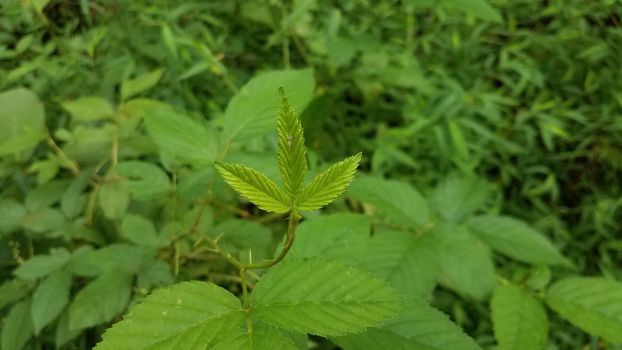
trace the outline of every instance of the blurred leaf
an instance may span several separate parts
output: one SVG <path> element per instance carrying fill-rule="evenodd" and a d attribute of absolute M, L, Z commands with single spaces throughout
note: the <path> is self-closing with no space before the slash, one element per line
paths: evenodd
<path fill-rule="evenodd" d="M 115 173 L 124 178 L 124 187 L 135 199 L 144 200 L 152 199 L 157 196 L 165 194 L 169 191 L 171 186 L 168 175 L 159 167 L 151 163 L 140 161 L 122 161 L 115 168 Z"/>
<path fill-rule="evenodd" d="M 27 260 L 12 272 L 18 277 L 25 280 L 33 280 L 50 275 L 66 266 L 71 256 L 69 252 L 64 248 L 60 248 L 51 250 L 49 255 L 37 255 Z"/>
<path fill-rule="evenodd" d="M 65 101 L 62 105 L 71 115 L 74 121 L 89 121 L 101 119 L 113 116 L 114 112 L 112 105 L 105 99 L 98 97 L 84 97 L 79 99 L 71 101 Z"/>
<path fill-rule="evenodd" d="M 130 198 L 129 193 L 123 181 L 110 181 L 104 183 L 100 188 L 97 196 L 99 204 L 105 216 L 111 219 L 121 219 L 125 214 L 129 205 Z"/>
<path fill-rule="evenodd" d="M 12 154 L 16 160 L 20 161 L 27 160 L 32 154 L 37 144 L 45 138 L 44 109 L 42 103 L 36 95 L 28 89 L 22 88 L 17 88 L 0 93 L 0 132 L 0 156 Z"/>
<path fill-rule="evenodd" d="M 26 213 L 26 208 L 20 203 L 12 199 L 6 198 L 0 198 L 0 211 L 3 215 L 0 215 L 0 236 L 1 238 L 3 233 L 8 233 L 12 232 L 18 228 L 21 219 Z"/>
<path fill-rule="evenodd" d="M 149 220 L 139 215 L 131 214 L 127 214 L 122 221 L 121 230 L 123 236 L 131 242 L 143 246 L 158 246 L 160 243 L 154 224 Z"/>
<path fill-rule="evenodd" d="M 490 192 L 489 185 L 483 180 L 478 178 L 460 177 L 452 176 L 439 183 L 432 194 L 432 198 L 431 202 L 436 212 L 444 219 L 451 222 L 462 222 L 470 215 L 484 208 L 490 197 Z"/>
<path fill-rule="evenodd" d="M 69 298 L 72 279 L 71 273 L 66 270 L 61 270 L 52 274 L 42 281 L 33 294 L 32 301 L 31 312 L 35 334 L 38 335 L 44 327 L 48 325 L 58 317 L 69 302 Z"/>
<path fill-rule="evenodd" d="M 142 75 L 130 80 L 125 81 L 121 86 L 121 100 L 126 100 L 130 97 L 140 93 L 151 88 L 156 85 L 161 78 L 164 72 L 164 69 L 157 69 Z"/>
<path fill-rule="evenodd" d="M 1 337 L 1 350 L 22 350 L 24 346 L 33 335 L 33 324 L 30 315 L 30 301 L 24 301 L 14 305 L 7 317 L 2 328 Z"/>
<path fill-rule="evenodd" d="M 122 243 L 114 243 L 106 246 L 100 249 L 95 250 L 87 246 L 83 246 L 74 252 L 70 262 L 70 268 L 74 274 L 80 276 L 93 277 L 113 272 L 117 270 L 122 270 L 131 273 L 136 273 L 146 259 L 147 253 L 143 248 L 128 244 Z"/>
<path fill-rule="evenodd" d="M 461 11 L 478 18 L 496 23 L 503 23 L 503 20 L 499 12 L 495 9 L 485 0 L 442 0 L 441 3 L 444 6 Z"/>

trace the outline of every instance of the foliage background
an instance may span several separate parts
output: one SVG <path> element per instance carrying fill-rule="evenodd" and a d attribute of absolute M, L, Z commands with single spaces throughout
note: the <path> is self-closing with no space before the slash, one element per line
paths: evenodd
<path fill-rule="evenodd" d="M 491 186 L 493 195 L 485 210 L 522 218 L 547 236 L 575 266 L 558 275 L 583 274 L 622 279 L 621 193 L 622 165 L 622 3 L 618 0 L 511 0 L 471 1 L 452 0 L 240 1 L 6 1 L 0 5 L 0 91 L 24 86 L 37 95 L 45 111 L 44 138 L 35 148 L 18 154 L 1 147 L 0 186 L 2 213 L 0 239 L 1 281 L 13 281 L 15 268 L 32 256 L 47 254 L 51 248 L 65 247 L 70 253 L 88 245 L 97 248 L 124 241 L 123 225 L 142 225 L 159 232 L 175 231 L 173 224 L 241 232 L 237 225 L 253 225 L 237 244 L 242 248 L 261 246 L 254 258 L 269 255 L 285 226 L 280 217 L 263 214 L 256 208 L 241 202 L 219 181 L 207 192 L 213 173 L 209 159 L 188 162 L 165 155 L 141 124 L 115 130 L 99 118 L 120 111 L 130 116 L 142 114 L 144 106 L 123 104 L 132 96 L 151 98 L 149 108 L 170 109 L 214 130 L 227 129 L 226 105 L 243 84 L 264 71 L 288 68 L 311 68 L 316 89 L 303 117 L 312 172 L 333 161 L 363 150 L 362 172 L 408 182 L 427 196 L 448 177 L 475 176 Z M 155 286 L 192 278 L 209 279 L 236 289 L 225 267 L 206 251 L 174 235 L 152 258 L 151 276 L 139 278 L 131 294 L 131 304 Z M 447 313 L 485 348 L 494 346 L 488 302 L 472 300 L 442 288 L 435 292 L 433 304 Z M 153 175 L 145 181 L 164 187 L 147 189 L 146 201 L 136 201 L 110 182 L 112 163 L 127 160 L 142 161 L 153 168 L 128 167 L 127 172 Z M 273 163 L 274 136 L 270 132 L 232 145 L 225 153 L 258 166 Z M 551 315 L 550 349 L 602 348 L 606 346 Z M 496 255 L 497 274 L 518 282 L 533 274 L 533 268 Z M 92 322 L 99 326 L 80 333 L 67 348 L 89 349 L 109 323 Z M 88 105 L 80 122 L 68 102 L 88 95 L 103 98 L 108 104 Z M 364 212 L 366 207 L 349 196 L 325 210 Z M 17 294 L 4 285 L 0 305 L 6 315 Z M 45 348 L 59 342 L 57 330 L 29 345 Z M 0 121 L 0 144 L 11 137 L 6 119 Z M 73 281 L 72 295 L 87 283 L 88 271 Z M 16 225 L 12 217 L 24 204 L 29 216 Z M 75 203 L 63 198 L 71 186 L 78 187 Z M 221 145 L 205 144 L 205 155 L 222 150 Z M 141 217 L 128 224 L 123 218 L 126 211 Z M 4 98 L 1 108 L 7 110 L 14 100 Z M 318 340 L 318 348 L 331 348 L 328 342 Z M 132 81 L 137 92 L 133 95 L 127 81 Z M 142 82 L 131 79 L 150 73 Z M 153 105 L 155 99 L 170 106 Z M 246 224 L 231 218 L 249 219 Z"/>

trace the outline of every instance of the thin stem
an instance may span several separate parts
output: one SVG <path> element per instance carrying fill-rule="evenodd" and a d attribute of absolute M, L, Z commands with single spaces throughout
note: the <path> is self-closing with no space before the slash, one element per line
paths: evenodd
<path fill-rule="evenodd" d="M 49 134 L 48 135 L 46 139 L 47 143 L 57 155 L 65 160 L 69 166 L 69 168 L 73 175 L 75 176 L 79 175 L 80 171 L 78 164 L 69 158 L 65 152 L 60 148 Z"/>
<path fill-rule="evenodd" d="M 246 277 L 246 272 L 243 268 L 239 270 L 243 292 L 244 306 L 246 309 L 250 309 L 250 302 L 248 292 L 247 282 Z"/>
<path fill-rule="evenodd" d="M 261 269 L 270 267 L 274 265 L 283 260 L 286 255 L 289 251 L 294 242 L 296 229 L 299 222 L 301 218 L 298 213 L 294 210 L 290 211 L 289 219 L 288 228 L 286 241 L 279 255 L 274 259 L 255 264 L 249 264 L 244 266 L 245 269 Z"/>

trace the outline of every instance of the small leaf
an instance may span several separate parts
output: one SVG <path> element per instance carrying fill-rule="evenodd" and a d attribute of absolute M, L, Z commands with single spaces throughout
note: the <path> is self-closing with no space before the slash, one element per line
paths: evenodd
<path fill-rule="evenodd" d="M 459 11 L 461 11 L 478 18 L 496 23 L 503 23 L 503 20 L 499 12 L 493 7 L 485 0 L 443 0 L 439 3 L 449 8 L 453 8 Z"/>
<path fill-rule="evenodd" d="M 8 305 L 12 304 L 30 294 L 30 284 L 19 279 L 13 279 L 5 282 L 0 286 L 0 310 L 1 310 Z"/>
<path fill-rule="evenodd" d="M 111 181 L 103 184 L 99 190 L 97 196 L 99 204 L 105 216 L 111 219 L 121 219 L 125 214 L 129 205 L 130 198 L 128 190 L 126 189 L 123 181 Z"/>
<path fill-rule="evenodd" d="M 115 169 L 116 174 L 124 178 L 124 186 L 133 198 L 141 200 L 149 200 L 160 195 L 167 193 L 171 187 L 169 179 L 166 173 L 159 167 L 152 163 L 140 161 L 125 161 L 119 163 Z"/>
<path fill-rule="evenodd" d="M 552 285 L 547 292 L 546 299 L 547 304 L 561 316 L 585 331 L 593 335 L 602 337 L 606 340 L 618 344 L 622 344 L 622 283 L 604 278 L 592 277 L 571 277 L 559 281 Z"/>
<path fill-rule="evenodd" d="M 420 301 L 413 301 L 405 306 L 398 315 L 377 328 L 373 328 L 361 333 L 335 338 L 335 342 L 345 350 L 477 350 L 481 348 L 455 324 L 449 320 L 448 316 Z"/>
<path fill-rule="evenodd" d="M 21 161 L 25 160 L 30 157 L 36 146 L 45 136 L 45 114 L 42 102 L 32 91 L 24 88 L 17 88 L 0 93 L 0 130 L 0 156 L 13 154 L 16 160 Z"/>
<path fill-rule="evenodd" d="M 71 254 L 64 248 L 60 248 L 58 249 L 53 249 L 49 255 L 37 255 L 26 261 L 15 270 L 14 274 L 18 277 L 25 280 L 34 280 L 51 274 L 61 269 L 68 264 Z"/>
<path fill-rule="evenodd" d="M 429 212 L 426 200 L 408 183 L 392 180 L 388 180 L 367 176 L 363 176 L 354 180 L 348 192 L 354 198 L 371 204 L 389 220 L 397 224 L 415 228 L 423 225 L 427 223 L 429 219 Z"/>
<path fill-rule="evenodd" d="M 74 121 L 89 121 L 101 119 L 112 116 L 114 112 L 112 105 L 105 99 L 98 97 L 84 97 L 79 99 L 62 103 L 62 105 L 71 115 Z"/>
<path fill-rule="evenodd" d="M 26 209 L 23 204 L 13 199 L 5 198 L 0 198 L 0 213 L 3 213 L 0 216 L 0 238 L 2 235 L 2 233 L 9 233 L 19 228 L 19 224 L 21 219 L 26 213 Z"/>
<path fill-rule="evenodd" d="M 148 349 L 171 350 L 181 349 L 190 350 L 213 349 L 216 344 L 223 339 L 227 339 L 231 334 L 239 331 L 245 320 L 246 316 L 241 310 L 240 302 L 233 294 L 211 283 L 194 281 L 182 283 L 162 289 L 157 290 L 150 295 L 140 304 L 135 307 L 122 321 L 117 323 L 104 333 L 102 342 L 96 345 L 95 350 L 137 350 Z"/>
<path fill-rule="evenodd" d="M 129 301 L 131 290 L 132 276 L 121 271 L 112 271 L 97 278 L 77 293 L 69 308 L 70 321 L 69 328 L 71 330 L 81 329 L 90 327 L 110 321 L 125 309 Z"/>
<path fill-rule="evenodd" d="M 121 243 L 114 243 L 97 250 L 93 250 L 90 246 L 82 246 L 73 253 L 69 266 L 75 275 L 87 277 L 94 277 L 119 270 L 132 274 L 137 273 L 143 263 L 147 260 L 146 256 L 150 250 L 133 245 Z"/>
<path fill-rule="evenodd" d="M 33 335 L 33 323 L 30 314 L 30 301 L 23 301 L 14 305 L 5 320 L 2 329 L 0 346 L 2 350 L 22 350 L 24 346 Z"/>
<path fill-rule="evenodd" d="M 302 189 L 304 179 L 308 169 L 306 156 L 305 141 L 300 117 L 293 108 L 286 97 L 282 87 L 280 90 L 280 99 L 277 120 L 278 146 L 278 159 L 281 177 L 284 185 L 291 198 L 295 198 Z"/>
<path fill-rule="evenodd" d="M 367 327 L 374 326 L 394 315 L 400 306 L 399 295 L 381 281 L 361 271 L 348 266 L 340 262 L 313 258 L 307 259 L 285 260 L 268 271 L 257 284 L 252 295 L 252 317 L 272 325 L 291 331 L 321 335 L 341 335 L 362 330 Z"/>
<path fill-rule="evenodd" d="M 69 299 L 72 277 L 69 271 L 63 270 L 54 273 L 40 283 L 33 295 L 31 311 L 35 334 L 39 334 L 42 329 L 56 319 L 60 314 L 68 303 Z"/>
<path fill-rule="evenodd" d="M 164 72 L 164 69 L 157 69 L 142 75 L 130 80 L 124 82 L 121 86 L 121 99 L 125 100 L 130 97 L 149 89 L 155 85 L 161 78 Z"/>
<path fill-rule="evenodd" d="M 362 154 L 358 153 L 332 165 L 314 178 L 303 190 L 298 199 L 296 205 L 297 209 L 304 211 L 309 211 L 319 209 L 330 203 L 344 192 L 346 188 L 350 183 L 361 159 Z"/>
<path fill-rule="evenodd" d="M 468 177 L 465 178 L 452 176 L 441 182 L 435 189 L 433 193 L 431 203 L 438 214 L 447 221 L 459 223 L 465 220 L 467 217 L 485 206 L 490 196 L 489 187 L 487 183 L 481 179 Z"/>
<path fill-rule="evenodd" d="M 551 242 L 541 234 L 522 221 L 510 217 L 488 215 L 472 217 L 468 221 L 468 225 L 471 231 L 487 244 L 501 253 L 520 261 L 535 264 L 568 264 L 568 262 Z"/>
<path fill-rule="evenodd" d="M 214 164 L 227 183 L 242 195 L 262 209 L 270 212 L 283 213 L 287 212 L 290 208 L 287 196 L 275 183 L 264 175 L 253 169 L 239 164 L 232 164 L 219 162 L 215 162 Z"/>
<path fill-rule="evenodd" d="M 126 239 L 138 245 L 156 247 L 159 243 L 159 239 L 153 222 L 139 215 L 131 214 L 127 214 L 122 221 L 121 232 Z"/>
<path fill-rule="evenodd" d="M 528 349 L 539 350 L 544 348 L 547 344 L 548 332 L 548 319 L 543 305 L 537 300 L 517 286 L 511 285 L 505 285 L 496 288 L 491 301 L 491 308 L 495 337 L 499 344 L 499 350 L 509 350 Z"/>
<path fill-rule="evenodd" d="M 86 196 L 83 194 L 89 184 L 90 176 L 89 172 L 82 172 L 72 183 L 64 193 L 61 200 L 61 208 L 64 214 L 69 218 L 74 218 L 84 211 Z"/>

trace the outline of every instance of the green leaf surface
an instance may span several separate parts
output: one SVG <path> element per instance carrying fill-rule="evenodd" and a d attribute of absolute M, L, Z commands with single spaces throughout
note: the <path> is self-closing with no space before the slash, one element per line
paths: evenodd
<path fill-rule="evenodd" d="M 29 158 L 37 144 L 44 139 L 45 126 L 44 121 L 45 116 L 43 105 L 38 96 L 28 89 L 22 88 L 17 88 L 0 93 L 0 136 L 0 157 L 11 154 L 13 159 L 20 161 Z"/>
<path fill-rule="evenodd" d="M 114 113 L 113 107 L 106 99 L 98 97 L 85 97 L 75 100 L 62 102 L 62 106 L 71 114 L 73 121 L 91 121 L 111 117 Z"/>
<path fill-rule="evenodd" d="M 473 16 L 477 18 L 481 19 L 495 23 L 503 23 L 503 20 L 500 14 L 495 8 L 490 5 L 488 1 L 484 0 L 441 0 L 440 2 L 443 6 L 457 10 Z"/>
<path fill-rule="evenodd" d="M 543 306 L 540 302 L 517 286 L 508 284 L 496 288 L 491 301 L 491 308 L 494 333 L 499 345 L 499 350 L 518 350 L 527 349 L 540 350 L 545 348 L 548 339 L 548 320 L 546 312 Z"/>
<path fill-rule="evenodd" d="M 622 344 L 622 283 L 614 280 L 596 277 L 570 277 L 557 282 L 548 289 L 546 296 L 546 303 L 561 316 L 572 323 L 590 334 L 602 337 L 606 340 L 618 344 Z"/>
<path fill-rule="evenodd" d="M 252 333 L 249 334 L 246 330 L 239 332 L 240 334 L 233 336 L 217 344 L 213 349 L 216 350 L 293 350 L 300 350 L 293 341 L 274 328 L 255 323 Z"/>
<path fill-rule="evenodd" d="M 30 281 L 49 275 L 63 268 L 69 262 L 71 255 L 65 248 L 60 248 L 51 250 L 49 255 L 37 255 L 27 260 L 16 269 L 13 273 L 19 278 Z"/>
<path fill-rule="evenodd" d="M 159 245 L 159 238 L 153 222 L 139 215 L 131 214 L 127 214 L 124 218 L 121 225 L 121 233 L 129 241 L 142 246 L 154 247 Z"/>
<path fill-rule="evenodd" d="M 478 178 L 452 176 L 439 183 L 433 192 L 431 203 L 435 211 L 444 219 L 451 222 L 462 222 L 469 216 L 485 206 L 490 197 L 489 186 L 486 182 Z"/>
<path fill-rule="evenodd" d="M 22 350 L 24 346 L 33 335 L 33 323 L 30 314 L 30 301 L 22 301 L 22 302 L 15 304 L 7 316 L 2 328 L 0 344 L 2 350 Z"/>
<path fill-rule="evenodd" d="M 294 109 L 298 111 L 303 111 L 312 98 L 315 86 L 312 69 L 290 70 L 266 72 L 255 77 L 245 84 L 231 100 L 225 112 L 223 129 L 225 140 L 231 141 L 241 141 L 270 133 L 275 127 L 274 111 L 276 110 L 277 102 L 275 94 L 280 87 L 284 88 Z"/>
<path fill-rule="evenodd" d="M 30 283 L 19 279 L 13 279 L 4 282 L 0 287 L 0 310 L 1 310 L 8 305 L 12 304 L 30 294 Z"/>
<path fill-rule="evenodd" d="M 33 322 L 35 334 L 39 334 L 42 329 L 56 319 L 61 313 L 69 301 L 70 291 L 72 279 L 71 273 L 67 270 L 61 270 L 52 274 L 42 281 L 33 294 L 31 310 L 31 314 Z"/>
<path fill-rule="evenodd" d="M 272 325 L 296 332 L 335 336 L 360 331 L 367 327 L 374 326 L 395 314 L 401 304 L 399 295 L 383 282 L 361 271 L 340 262 L 314 258 L 283 261 L 268 271 L 257 284 L 252 295 L 252 317 Z"/>
<path fill-rule="evenodd" d="M 239 164 L 233 164 L 217 162 L 214 164 L 227 183 L 242 195 L 263 210 L 278 213 L 284 213 L 290 210 L 288 197 L 275 183 L 264 175 L 253 169 Z"/>
<path fill-rule="evenodd" d="M 68 218 L 73 218 L 85 210 L 86 196 L 84 192 L 89 184 L 90 176 L 89 172 L 82 172 L 71 184 L 67 190 L 64 193 L 61 199 L 61 208 L 63 212 Z"/>
<path fill-rule="evenodd" d="M 124 82 L 121 86 L 121 99 L 125 100 L 130 97 L 140 93 L 149 89 L 156 85 L 161 78 L 164 72 L 164 69 L 157 69 L 147 73 L 139 76 L 133 79 L 128 80 Z"/>
<path fill-rule="evenodd" d="M 554 245 L 544 236 L 524 222 L 510 217 L 487 215 L 485 216 L 476 216 L 469 219 L 467 223 L 471 232 L 495 250 L 512 258 L 525 262 L 535 264 L 568 264 L 568 261 L 562 256 Z"/>
<path fill-rule="evenodd" d="M 149 200 L 161 195 L 165 194 L 170 190 L 171 186 L 168 176 L 163 169 L 151 163 L 140 161 L 125 161 L 119 163 L 115 168 L 116 174 L 124 178 L 124 186 L 133 197 L 140 200 Z"/>
<path fill-rule="evenodd" d="M 8 233 L 12 232 L 17 229 L 18 229 L 20 220 L 26 213 L 26 209 L 23 204 L 13 199 L 7 198 L 2 198 L 0 201 L 0 211 L 3 215 L 0 215 L 0 238 L 2 235 L 2 233 Z"/>
<path fill-rule="evenodd" d="M 252 250 L 252 256 L 255 261 L 259 261 L 270 258 L 268 248 L 272 246 L 272 232 L 267 227 L 248 220 L 234 219 L 229 219 L 222 222 L 210 230 L 209 234 L 214 239 L 218 238 L 220 245 L 228 251 L 233 252 L 238 252 L 240 261 L 248 262 L 249 250 Z"/>
<path fill-rule="evenodd" d="M 407 304 L 399 314 L 379 327 L 369 329 L 365 332 L 334 338 L 335 342 L 345 350 L 450 350 L 477 350 L 481 348 L 443 313 L 418 300 Z"/>
<path fill-rule="evenodd" d="M 302 189 L 304 180 L 308 169 L 305 146 L 305 141 L 300 117 L 286 98 L 283 89 L 280 89 L 280 98 L 277 119 L 278 149 L 278 161 L 282 180 L 285 188 L 289 194 L 290 198 L 294 199 Z"/>
<path fill-rule="evenodd" d="M 138 305 L 120 322 L 116 324 L 105 332 L 102 341 L 96 346 L 94 350 L 139 350 L 144 349 L 157 350 L 193 350 L 212 349 L 220 340 L 228 338 L 230 334 L 239 333 L 246 317 L 242 311 L 239 300 L 231 293 L 211 283 L 201 282 L 185 282 L 173 286 L 157 290 Z"/>
<path fill-rule="evenodd" d="M 367 176 L 361 176 L 354 181 L 348 191 L 351 196 L 358 200 L 370 203 L 383 215 L 392 222 L 397 224 L 415 228 L 423 225 L 427 223 L 429 218 L 429 212 L 427 203 L 420 193 L 407 183 L 393 180 L 388 180 Z"/>
<path fill-rule="evenodd" d="M 103 184 L 98 191 L 97 198 L 100 206 L 105 216 L 111 219 L 119 219 L 124 216 L 128 208 L 130 200 L 130 195 L 123 181 L 111 181 Z"/>
<path fill-rule="evenodd" d="M 146 261 L 149 250 L 129 244 L 119 243 L 114 243 L 97 250 L 95 250 L 88 246 L 83 246 L 74 252 L 69 265 L 75 275 L 87 277 L 93 277 L 112 272 L 118 270 L 122 270 L 128 273 L 136 273 L 142 264 Z"/>
<path fill-rule="evenodd" d="M 359 153 L 334 164 L 319 174 L 305 187 L 300 195 L 297 199 L 296 205 L 297 209 L 304 211 L 308 211 L 320 209 L 330 203 L 343 193 L 352 180 L 363 154 Z"/>

